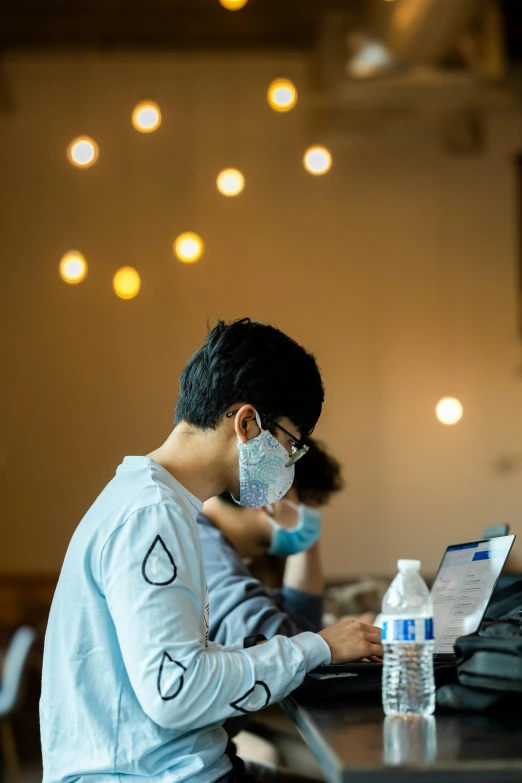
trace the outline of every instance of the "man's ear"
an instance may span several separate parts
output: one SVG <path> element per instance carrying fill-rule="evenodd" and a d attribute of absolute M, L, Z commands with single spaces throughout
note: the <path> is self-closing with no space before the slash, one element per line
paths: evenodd
<path fill-rule="evenodd" d="M 254 407 L 248 404 L 241 407 L 235 417 L 234 422 L 235 431 L 240 440 L 244 443 L 258 436 L 260 432 L 259 426 L 256 421 L 256 412 Z"/>

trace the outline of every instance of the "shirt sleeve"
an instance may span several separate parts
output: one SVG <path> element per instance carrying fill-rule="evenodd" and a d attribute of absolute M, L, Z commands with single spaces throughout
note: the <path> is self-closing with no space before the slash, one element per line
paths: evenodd
<path fill-rule="evenodd" d="M 330 660 L 330 649 L 321 637 L 310 633 L 303 633 L 291 639 L 280 636 L 251 649 L 223 649 L 216 645 L 206 646 L 205 599 L 205 583 L 197 530 L 176 505 L 162 502 L 135 512 L 112 535 L 103 547 L 101 567 L 102 588 L 115 626 L 123 663 L 136 696 L 144 712 L 160 726 L 183 732 L 222 722 L 227 718 L 256 711 L 283 698 L 301 684 L 306 672 Z"/>

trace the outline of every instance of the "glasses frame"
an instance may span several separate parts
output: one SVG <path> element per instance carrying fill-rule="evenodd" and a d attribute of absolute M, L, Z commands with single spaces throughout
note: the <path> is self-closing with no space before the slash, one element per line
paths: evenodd
<path fill-rule="evenodd" d="M 294 465 L 303 457 L 308 453 L 310 447 L 305 444 L 303 439 L 298 439 L 291 433 L 274 420 L 268 417 L 259 411 L 257 412 L 262 421 L 266 422 L 279 429 L 287 435 L 292 442 L 292 452 L 284 466 L 289 467 Z M 236 409 L 227 413 L 225 418 L 230 418 L 238 413 L 240 409 Z"/>

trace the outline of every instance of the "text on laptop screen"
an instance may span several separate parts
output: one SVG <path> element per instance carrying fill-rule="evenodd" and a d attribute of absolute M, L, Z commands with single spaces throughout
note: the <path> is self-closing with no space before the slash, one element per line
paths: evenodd
<path fill-rule="evenodd" d="M 488 540 L 448 547 L 443 559 L 431 592 L 434 610 L 435 654 L 454 654 L 453 646 L 456 639 L 460 636 L 475 632 L 478 628 L 486 609 L 496 582 L 501 572 L 513 542 L 513 536 L 505 536 Z"/>

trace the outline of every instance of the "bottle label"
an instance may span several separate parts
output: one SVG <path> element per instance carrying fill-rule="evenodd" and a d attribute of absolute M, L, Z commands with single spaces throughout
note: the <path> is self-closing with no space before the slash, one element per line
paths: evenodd
<path fill-rule="evenodd" d="M 434 639 L 432 618 L 416 618 L 410 619 L 401 617 L 401 618 L 388 617 L 383 620 L 382 637 L 383 644 L 398 642 L 410 642 L 421 643 L 431 641 Z"/>

